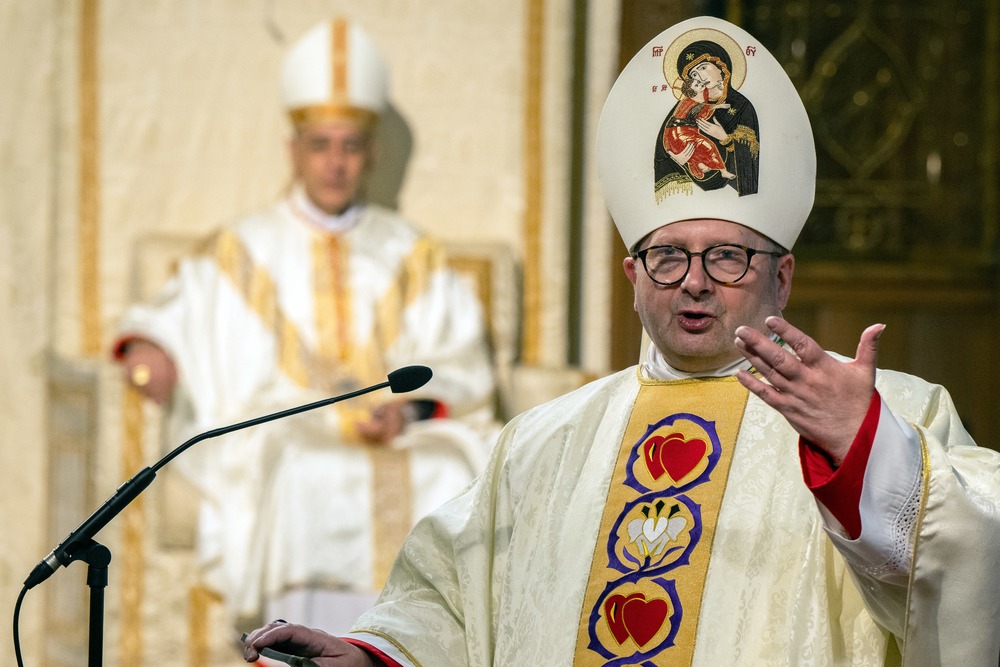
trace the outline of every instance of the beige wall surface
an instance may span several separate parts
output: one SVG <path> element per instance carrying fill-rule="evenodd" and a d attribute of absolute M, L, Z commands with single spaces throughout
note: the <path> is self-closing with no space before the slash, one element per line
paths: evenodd
<path fill-rule="evenodd" d="M 485 0 L 210 0 L 0 0 L 0 161 L 0 370 L 0 509 L 8 545 L 0 554 L 0 621 L 10 620 L 21 582 L 41 557 L 139 468 L 159 458 L 154 446 L 124 458 L 123 388 L 106 355 L 121 311 L 134 294 L 136 245 L 151 234 L 195 236 L 270 202 L 284 190 L 289 178 L 284 142 L 289 130 L 278 99 L 277 74 L 284 48 L 311 25 L 343 11 L 363 24 L 390 63 L 393 115 L 384 124 L 383 162 L 372 196 L 392 204 L 428 231 L 457 241 L 502 241 L 514 249 L 538 287 L 525 307 L 538 326 L 533 361 L 545 365 L 564 364 L 567 344 L 566 293 L 573 278 L 566 273 L 573 0 L 519 0 L 502 4 Z M 106 665 L 184 663 L 188 632 L 187 583 L 192 576 L 189 556 L 162 548 L 155 488 L 98 535 L 114 554 L 107 597 Z M 592 1 L 587 48 L 585 249 L 583 365 L 599 372 L 606 363 L 606 247 L 612 230 L 599 195 L 591 152 L 597 116 L 614 75 L 618 9 Z M 84 565 L 75 563 L 27 594 L 20 625 L 27 664 L 80 665 L 86 643 Z M 215 636 L 216 665 L 232 658 L 230 636 Z M 13 663 L 11 636 L 0 633 L 0 664 Z"/>
<path fill-rule="evenodd" d="M 0 257 L 0 413 L 0 522 L 5 532 L 0 558 L 0 619 L 7 628 L 23 578 L 42 555 L 46 455 L 44 416 L 46 352 L 51 333 L 49 294 L 51 290 L 49 251 L 54 192 L 51 161 L 54 149 L 53 82 L 56 7 L 54 2 L 1 2 L 0 7 L 0 77 L 5 91 L 0 97 Z M 23 643 L 38 648 L 41 624 L 32 619 L 21 627 Z M 0 633 L 0 664 L 14 664 L 10 630 Z M 26 599 L 24 616 L 35 616 L 39 595 Z"/>

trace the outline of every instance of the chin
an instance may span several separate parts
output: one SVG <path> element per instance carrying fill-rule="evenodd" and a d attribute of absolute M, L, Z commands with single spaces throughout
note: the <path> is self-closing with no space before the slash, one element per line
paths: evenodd
<path fill-rule="evenodd" d="M 674 348 L 674 353 L 666 357 L 668 361 L 678 369 L 690 372 L 698 372 L 712 370 L 722 367 L 734 361 L 733 350 L 708 349 L 703 346 L 683 346 Z"/>
<path fill-rule="evenodd" d="M 339 199 L 332 202 L 328 201 L 317 204 L 321 210 L 322 210 L 327 214 L 333 216 L 339 215 L 345 212 L 348 207 L 348 202 Z"/>

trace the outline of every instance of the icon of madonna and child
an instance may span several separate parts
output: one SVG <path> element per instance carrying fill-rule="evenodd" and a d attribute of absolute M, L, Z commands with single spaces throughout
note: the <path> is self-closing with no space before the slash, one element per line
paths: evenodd
<path fill-rule="evenodd" d="M 693 184 L 706 191 L 732 186 L 740 196 L 757 193 L 758 184 L 759 133 L 756 112 L 750 101 L 738 90 L 745 78 L 747 65 L 743 50 L 729 37 L 712 29 L 687 32 L 665 49 L 663 64 L 664 75 L 677 101 L 662 124 L 657 139 L 654 161 L 655 191 L 658 202 L 668 195 L 692 191 Z"/>

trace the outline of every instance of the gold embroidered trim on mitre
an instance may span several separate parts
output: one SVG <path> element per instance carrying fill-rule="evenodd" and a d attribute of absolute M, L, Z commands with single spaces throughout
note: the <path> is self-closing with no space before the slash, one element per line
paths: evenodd
<path fill-rule="evenodd" d="M 379 120 L 379 115 L 371 110 L 361 108 L 345 103 L 326 103 L 292 109 L 287 112 L 294 126 L 301 127 L 308 124 L 340 120 L 349 120 L 356 124 L 363 130 L 371 130 L 376 126 Z"/>
<path fill-rule="evenodd" d="M 658 180 L 654 187 L 657 204 L 661 203 L 669 196 L 677 194 L 684 194 L 689 195 L 693 194 L 693 182 L 691 178 L 685 174 L 671 173 Z"/>

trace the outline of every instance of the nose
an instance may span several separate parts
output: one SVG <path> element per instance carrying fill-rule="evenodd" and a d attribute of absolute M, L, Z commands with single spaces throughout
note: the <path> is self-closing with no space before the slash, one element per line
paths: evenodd
<path fill-rule="evenodd" d="M 325 154 L 325 163 L 328 169 L 336 169 L 342 166 L 345 162 L 346 155 L 344 151 L 335 147 L 330 147 Z"/>
<path fill-rule="evenodd" d="M 699 254 L 691 257 L 688 271 L 681 283 L 681 288 L 690 294 L 694 296 L 706 293 L 712 289 L 714 283 L 705 271 L 703 255 Z"/>

